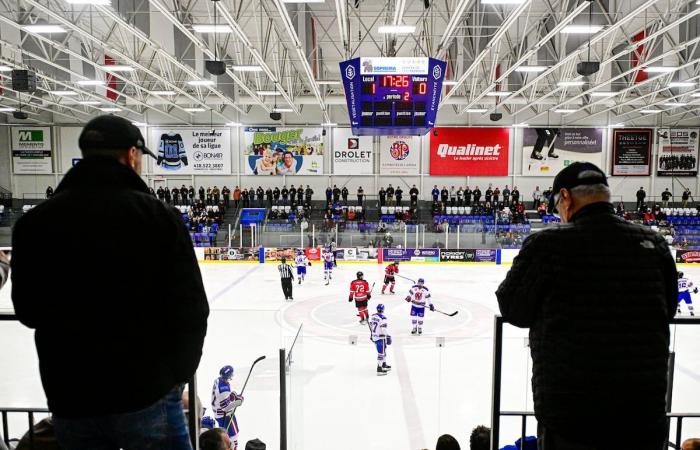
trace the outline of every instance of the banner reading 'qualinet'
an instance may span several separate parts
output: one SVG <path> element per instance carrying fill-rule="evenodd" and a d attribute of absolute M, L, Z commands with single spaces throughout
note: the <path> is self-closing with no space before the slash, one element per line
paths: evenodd
<path fill-rule="evenodd" d="M 507 176 L 510 133 L 508 128 L 435 128 L 430 134 L 430 175 L 485 176 Z"/>

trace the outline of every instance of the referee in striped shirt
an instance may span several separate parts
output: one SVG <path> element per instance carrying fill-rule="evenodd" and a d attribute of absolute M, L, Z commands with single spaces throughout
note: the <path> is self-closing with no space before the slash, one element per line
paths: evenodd
<path fill-rule="evenodd" d="M 294 280 L 292 268 L 289 264 L 286 263 L 286 258 L 283 257 L 281 260 L 281 264 L 278 265 L 278 269 L 280 273 L 283 292 L 285 296 L 285 300 L 289 301 L 293 300 L 292 296 L 292 292 L 293 280 Z"/>

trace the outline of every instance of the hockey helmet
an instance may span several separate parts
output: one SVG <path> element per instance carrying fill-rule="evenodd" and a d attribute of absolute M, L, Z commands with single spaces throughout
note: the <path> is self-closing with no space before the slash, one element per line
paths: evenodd
<path fill-rule="evenodd" d="M 381 304 L 377 304 L 376 309 L 378 313 L 383 313 L 385 308 L 383 304 L 379 303 Z"/>
<path fill-rule="evenodd" d="M 417 281 L 418 284 L 424 284 L 425 282 L 426 281 L 422 278 L 419 278 Z"/>
<path fill-rule="evenodd" d="M 202 418 L 201 423 L 201 428 L 204 429 L 211 429 L 216 428 L 216 424 L 213 418 L 209 416 L 206 416 Z"/>
<path fill-rule="evenodd" d="M 232 366 L 228 365 L 225 366 L 221 368 L 219 373 L 222 378 L 227 379 L 227 380 L 232 378 L 234 374 L 234 370 Z"/>
<path fill-rule="evenodd" d="M 399 261 L 394 261 L 393 264 L 398 266 L 399 265 Z"/>
<path fill-rule="evenodd" d="M 678 277 L 679 279 L 683 277 L 684 275 L 685 274 L 681 271 L 678 271 Z"/>
<path fill-rule="evenodd" d="M 357 279 L 362 279 L 363 277 L 363 272 L 361 271 L 359 271 L 356 273 Z"/>

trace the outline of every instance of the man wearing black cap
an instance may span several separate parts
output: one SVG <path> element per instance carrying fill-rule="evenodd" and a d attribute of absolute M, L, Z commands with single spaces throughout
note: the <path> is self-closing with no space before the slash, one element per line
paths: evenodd
<path fill-rule="evenodd" d="M 606 178 L 599 168 L 589 163 L 573 163 L 556 175 L 549 203 L 550 211 L 558 212 L 563 224 L 534 233 L 526 239 L 507 276 L 496 292 L 501 312 L 505 320 L 516 326 L 530 329 L 530 343 L 533 362 L 533 393 L 540 448 L 548 450 L 574 449 L 595 450 L 628 448 L 629 436 L 634 436 L 636 450 L 661 450 L 664 444 L 669 324 L 675 313 L 677 294 L 677 280 L 675 263 L 663 238 L 649 229 L 627 222 L 615 215 Z"/>
<path fill-rule="evenodd" d="M 34 330 L 42 382 L 54 421 L 55 433 L 62 448 L 74 450 L 102 448 L 191 449 L 181 403 L 182 385 L 193 376 L 200 360 L 209 309 L 192 243 L 178 212 L 149 195 L 148 188 L 140 177 L 143 154 L 153 157 L 137 127 L 117 116 L 100 116 L 87 123 L 78 140 L 84 158 L 67 173 L 55 191 L 55 195 L 24 215 L 13 229 L 12 298 L 18 319 Z M 89 227 L 76 227 L 70 217 L 90 216 Z"/>

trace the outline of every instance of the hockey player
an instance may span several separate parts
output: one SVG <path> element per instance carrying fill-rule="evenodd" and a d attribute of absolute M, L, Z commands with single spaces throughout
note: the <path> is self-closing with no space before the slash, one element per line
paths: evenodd
<path fill-rule="evenodd" d="M 691 316 L 694 316 L 694 310 L 690 293 L 690 288 L 693 288 L 693 293 L 698 293 L 698 288 L 694 286 L 692 282 L 687 278 L 684 277 L 684 273 L 679 271 L 678 274 L 678 307 L 677 311 L 680 315 L 681 311 L 681 302 L 685 302 L 687 306 L 689 312 Z"/>
<path fill-rule="evenodd" d="M 391 368 L 386 362 L 386 347 L 392 344 L 392 339 L 388 332 L 388 324 L 386 316 L 383 315 L 384 309 L 384 304 L 378 304 L 376 308 L 377 312 L 372 315 L 370 322 L 371 338 L 375 345 L 378 353 L 377 360 L 377 367 L 376 372 L 378 376 L 386 375 Z"/>
<path fill-rule="evenodd" d="M 297 269 L 298 281 L 299 286 L 305 278 L 306 272 L 306 267 L 311 265 L 303 251 L 298 251 L 297 255 L 295 258 L 295 264 Z"/>
<path fill-rule="evenodd" d="M 385 269 L 385 273 L 384 282 L 382 289 L 382 294 L 385 294 L 386 287 L 390 285 L 390 293 L 394 295 L 395 279 L 395 274 L 399 274 L 399 262 L 395 261 L 387 266 Z"/>
<path fill-rule="evenodd" d="M 405 300 L 408 302 L 412 303 L 410 315 L 411 315 L 413 328 L 411 333 L 414 335 L 418 334 L 422 334 L 422 327 L 426 303 L 431 311 L 435 310 L 431 300 L 431 295 L 427 287 L 424 286 L 424 278 L 419 278 L 416 285 L 411 288 L 408 295 Z"/>
<path fill-rule="evenodd" d="M 357 279 L 351 282 L 349 298 L 349 302 L 355 301 L 356 306 L 358 310 L 358 315 L 360 318 L 360 324 L 364 325 L 369 319 L 369 314 L 367 310 L 367 306 L 368 302 L 371 298 L 371 292 L 367 281 L 363 279 L 363 272 L 357 272 Z"/>
<path fill-rule="evenodd" d="M 334 257 L 333 253 L 329 251 L 325 251 L 322 256 L 324 264 L 324 280 L 327 282 L 324 284 L 328 285 L 332 276 L 333 265 Z"/>
<path fill-rule="evenodd" d="M 181 169 L 183 165 L 187 167 L 188 163 L 187 155 L 183 140 L 180 134 L 171 132 L 162 134 L 160 138 L 157 163 L 161 168 L 169 170 L 177 170 Z"/>
<path fill-rule="evenodd" d="M 232 366 L 228 365 L 221 368 L 220 375 L 214 382 L 212 393 L 212 408 L 218 425 L 226 430 L 228 435 L 233 443 L 233 450 L 237 450 L 239 430 L 235 416 L 230 414 L 243 403 L 244 398 L 233 391 L 230 385 L 230 380 L 233 376 L 234 370 Z"/>

